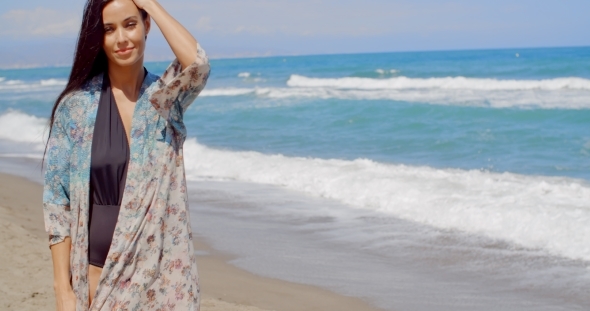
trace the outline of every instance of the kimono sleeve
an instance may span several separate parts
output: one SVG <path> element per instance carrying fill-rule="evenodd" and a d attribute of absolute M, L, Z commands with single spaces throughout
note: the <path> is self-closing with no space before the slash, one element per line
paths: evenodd
<path fill-rule="evenodd" d="M 49 236 L 49 246 L 63 241 L 65 237 L 70 236 L 70 227 L 72 220 L 70 209 L 70 158 L 72 147 L 72 143 L 68 131 L 70 120 L 68 108 L 64 101 L 60 102 L 56 111 L 54 122 L 51 129 L 47 145 L 46 158 L 46 168 L 44 176 L 43 207 L 45 229 Z"/>
<path fill-rule="evenodd" d="M 196 98 L 205 86 L 210 73 L 210 67 L 208 58 L 204 50 L 197 43 L 197 59 L 183 70 L 180 63 L 177 58 L 170 64 L 158 82 L 158 88 L 150 97 L 150 101 L 162 117 L 172 124 L 175 130 L 186 137 L 186 132 L 183 122 L 183 115 L 187 108 Z"/>

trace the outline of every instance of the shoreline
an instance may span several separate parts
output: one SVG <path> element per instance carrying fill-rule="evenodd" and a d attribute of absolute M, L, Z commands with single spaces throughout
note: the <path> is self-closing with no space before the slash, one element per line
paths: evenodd
<path fill-rule="evenodd" d="M 25 178 L 0 172 L 0 231 L 7 239 L 0 246 L 0 251 L 3 264 L 0 268 L 0 292 L 5 298 L 0 299 L 0 306 L 4 308 L 14 308 L 20 310 L 41 310 L 42 306 L 52 311 L 55 303 L 52 287 L 52 271 L 50 251 L 46 242 L 41 204 L 42 185 Z M 198 263 L 201 291 L 201 310 L 206 311 L 225 311 L 233 310 L 248 311 L 281 310 L 289 311 L 310 310 L 343 310 L 374 311 L 381 310 L 358 298 L 343 296 L 315 286 L 299 284 L 257 275 L 227 263 L 232 257 L 211 247 L 202 236 L 195 236 L 194 245 L 198 255 Z M 33 281 L 25 284 L 16 283 L 12 284 L 7 280 L 26 279 Z"/>

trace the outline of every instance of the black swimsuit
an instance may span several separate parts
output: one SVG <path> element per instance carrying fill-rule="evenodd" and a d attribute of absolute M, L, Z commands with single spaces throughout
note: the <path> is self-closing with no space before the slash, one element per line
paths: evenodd
<path fill-rule="evenodd" d="M 119 212 L 124 190 L 130 151 L 125 129 L 112 92 L 108 75 L 105 73 L 97 114 L 91 150 L 90 188 L 89 250 L 89 263 L 95 266 L 103 267 L 110 247 Z"/>

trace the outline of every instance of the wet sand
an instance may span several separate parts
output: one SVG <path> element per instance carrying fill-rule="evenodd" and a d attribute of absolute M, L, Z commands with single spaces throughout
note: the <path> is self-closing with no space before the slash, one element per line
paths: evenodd
<path fill-rule="evenodd" d="M 44 228 L 41 204 L 42 186 L 24 178 L 0 173 L 0 233 L 3 238 L 0 244 L 0 310 L 19 310 L 28 311 L 55 310 L 55 301 L 52 285 L 52 270 L 51 257 Z M 202 296 L 201 311 L 252 311 L 275 310 L 295 311 L 304 310 L 374 311 L 380 310 L 359 299 L 342 296 L 317 287 L 293 283 L 259 276 L 238 268 L 228 263 L 230 257 L 217 251 L 204 242 L 202 237 L 196 236 L 195 247 L 199 255 L 198 260 Z"/>

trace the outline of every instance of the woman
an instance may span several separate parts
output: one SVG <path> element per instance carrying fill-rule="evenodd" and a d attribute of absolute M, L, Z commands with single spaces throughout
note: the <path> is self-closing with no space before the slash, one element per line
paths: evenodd
<path fill-rule="evenodd" d="M 199 288 L 187 200 L 182 148 L 186 133 L 182 118 L 184 111 L 205 86 L 210 70 L 206 55 L 189 32 L 165 11 L 156 0 L 88 0 L 85 11 L 69 82 L 57 100 L 52 111 L 50 133 L 47 145 L 45 182 L 43 198 L 45 222 L 54 266 L 54 284 L 58 310 L 199 310 Z M 177 58 L 159 78 L 143 68 L 144 50 L 152 19 L 158 25 Z"/>

